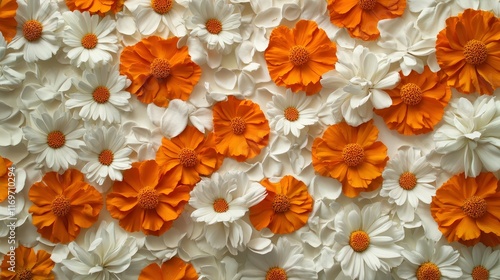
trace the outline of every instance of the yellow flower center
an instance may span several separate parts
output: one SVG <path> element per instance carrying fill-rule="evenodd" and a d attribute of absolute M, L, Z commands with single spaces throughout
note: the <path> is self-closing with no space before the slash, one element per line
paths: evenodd
<path fill-rule="evenodd" d="M 42 36 L 43 26 L 39 21 L 35 20 L 29 20 L 24 23 L 23 28 L 23 35 L 27 41 L 31 42 L 34 41 L 38 40 Z"/>
<path fill-rule="evenodd" d="M 106 103 L 109 99 L 110 97 L 110 93 L 107 87 L 102 86 L 98 86 L 94 91 L 92 95 L 93 95 L 93 97 L 94 101 L 100 104 Z"/>
<path fill-rule="evenodd" d="M 420 103 L 422 99 L 422 93 L 421 88 L 417 85 L 413 83 L 408 83 L 404 85 L 403 85 L 400 91 L 400 95 L 403 102 L 408 105 L 416 105 Z"/>
<path fill-rule="evenodd" d="M 289 107 L 284 110 L 284 115 L 286 120 L 293 122 L 297 120 L 298 120 L 299 116 L 299 111 L 294 107 Z"/>
<path fill-rule="evenodd" d="M 212 34 L 219 34 L 222 30 L 222 24 L 218 19 L 212 18 L 210 19 L 208 19 L 205 25 L 208 32 Z"/>
<path fill-rule="evenodd" d="M 342 155 L 343 160 L 347 166 L 352 167 L 353 167 L 357 166 L 363 162 L 364 158 L 364 151 L 362 147 L 359 144 L 355 143 L 351 143 L 349 144 L 348 144 L 343 148 Z"/>
<path fill-rule="evenodd" d="M 150 65 L 150 71 L 153 76 L 158 79 L 165 79 L 169 77 L 171 70 L 171 66 L 170 62 L 166 59 L 160 58 L 155 58 Z"/>
<path fill-rule="evenodd" d="M 25 269 L 17 273 L 16 274 L 18 280 L 32 280 L 34 275 L 33 274 L 30 269 Z"/>
<path fill-rule="evenodd" d="M 486 214 L 487 210 L 487 205 L 486 201 L 482 198 L 477 196 L 473 196 L 467 199 L 466 199 L 464 203 L 461 207 L 461 209 L 465 214 L 474 219 L 477 219 L 481 217 Z"/>
<path fill-rule="evenodd" d="M 96 47 L 98 43 L 98 39 L 96 35 L 91 33 L 89 33 L 82 37 L 81 42 L 82 46 L 86 49 L 92 49 Z"/>
<path fill-rule="evenodd" d="M 144 209 L 151 210 L 156 208 L 159 202 L 159 196 L 154 188 L 150 187 L 145 187 L 140 190 L 140 191 L 138 195 L 138 205 Z"/>
<path fill-rule="evenodd" d="M 173 0 L 151 0 L 151 6 L 155 12 L 162 15 L 167 13 L 172 9 L 173 5 Z"/>
<path fill-rule="evenodd" d="M 272 203 L 272 207 L 275 213 L 283 213 L 289 210 L 290 206 L 291 206 L 288 197 L 282 194 L 276 194 Z"/>
<path fill-rule="evenodd" d="M 405 190 L 412 190 L 417 184 L 417 179 L 415 175 L 413 173 L 409 172 L 405 172 L 400 175 L 399 182 L 400 187 L 404 189 Z"/>
<path fill-rule="evenodd" d="M 465 59 L 465 60 L 468 64 L 475 65 L 479 65 L 485 62 L 487 58 L 488 55 L 486 46 L 483 42 L 473 39 L 472 39 L 465 44 L 463 52 Z"/>
<path fill-rule="evenodd" d="M 349 244 L 354 251 L 357 252 L 362 252 L 366 250 L 369 247 L 370 243 L 370 238 L 366 232 L 361 230 L 357 230 L 359 231 L 353 231 L 350 236 L 349 240 Z"/>
<path fill-rule="evenodd" d="M 47 136 L 47 145 L 51 148 L 56 149 L 60 148 L 64 145 L 66 141 L 65 136 L 61 131 L 51 131 Z"/>
<path fill-rule="evenodd" d="M 267 271 L 265 280 L 287 280 L 288 278 L 286 272 L 283 268 L 277 267 L 272 267 Z"/>
<path fill-rule="evenodd" d="M 198 159 L 197 154 L 193 149 L 187 148 L 183 148 L 180 153 L 179 156 L 179 160 L 182 166 L 186 167 L 187 168 L 193 167 L 198 163 Z"/>
<path fill-rule="evenodd" d="M 473 268 L 471 275 L 473 279 L 474 280 L 488 280 L 489 278 L 489 272 L 484 266 L 480 265 Z"/>
<path fill-rule="evenodd" d="M 227 211 L 229 207 L 228 203 L 227 202 L 224 198 L 219 198 L 214 201 L 213 206 L 214 211 L 218 213 L 223 213 Z"/>
<path fill-rule="evenodd" d="M 101 164 L 104 165 L 108 166 L 111 165 L 114 159 L 114 155 L 112 151 L 108 149 L 104 150 L 103 150 L 99 155 L 98 159 Z"/>
<path fill-rule="evenodd" d="M 293 46 L 290 50 L 289 54 L 289 58 L 290 62 L 296 66 L 301 66 L 305 64 L 309 61 L 310 57 L 310 55 L 306 48 L 302 46 Z"/>
<path fill-rule="evenodd" d="M 246 129 L 246 122 L 240 117 L 236 117 L 232 119 L 231 120 L 231 127 L 235 135 L 240 135 L 244 133 Z"/>
<path fill-rule="evenodd" d="M 359 5 L 361 9 L 366 10 L 370 10 L 374 9 L 377 2 L 376 0 L 359 0 Z"/>
<path fill-rule="evenodd" d="M 63 195 L 59 195 L 52 201 L 51 208 L 51 209 L 54 214 L 55 215 L 59 217 L 63 217 L 69 214 L 71 208 L 71 204 L 69 200 Z"/>
<path fill-rule="evenodd" d="M 417 280 L 438 280 L 441 278 L 441 274 L 439 269 L 434 263 L 430 262 L 426 262 L 419 266 L 419 267 L 416 272 L 416 274 Z"/>

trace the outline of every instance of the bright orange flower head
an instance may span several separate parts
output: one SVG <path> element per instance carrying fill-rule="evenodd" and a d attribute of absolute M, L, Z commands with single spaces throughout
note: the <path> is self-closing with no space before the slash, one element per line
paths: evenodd
<path fill-rule="evenodd" d="M 177 257 L 173 257 L 173 258 L 161 264 L 161 268 L 157 263 L 153 263 L 144 268 L 141 272 L 139 276 L 138 280 L 153 280 L 151 279 L 160 280 L 198 280 L 198 275 L 191 263 L 186 263 L 181 259 Z"/>
<path fill-rule="evenodd" d="M 316 172 L 323 176 L 329 176 L 342 182 L 342 190 L 344 194 L 349 197 L 354 197 L 363 191 L 370 191 L 374 190 L 380 186 L 382 182 L 382 172 L 388 160 L 387 153 L 387 148 L 381 141 L 376 141 L 378 136 L 378 130 L 372 120 L 357 127 L 353 127 L 344 122 L 329 126 L 322 136 L 315 139 L 312 148 L 312 163 Z"/>
<path fill-rule="evenodd" d="M 258 155 L 262 149 L 268 144 L 270 130 L 269 123 L 259 105 L 249 100 L 241 100 L 237 99 L 233 96 L 229 96 L 227 101 L 218 102 L 213 107 L 213 114 L 215 141 L 217 151 L 225 156 L 233 158 L 241 162 L 254 157 Z"/>
<path fill-rule="evenodd" d="M 388 108 L 376 110 L 374 112 L 383 117 L 387 125 L 390 129 L 395 130 L 404 135 L 416 135 L 431 132 L 434 127 L 442 118 L 446 106 L 451 96 L 451 90 L 437 73 L 433 73 L 426 65 L 422 74 L 413 71 L 406 77 L 400 72 L 401 81 L 397 87 L 391 90 L 386 90 L 392 99 L 392 105 Z"/>
<path fill-rule="evenodd" d="M 87 11 L 92 14 L 98 14 L 102 16 L 110 11 L 115 14 L 122 10 L 123 6 L 125 0 L 66 0 L 66 5 L 68 6 L 69 10 L 73 11 L 77 10 L 82 12 Z"/>
<path fill-rule="evenodd" d="M 171 172 L 165 174 L 161 173 L 159 165 L 153 160 L 132 163 L 132 168 L 125 171 L 123 175 L 123 181 L 114 181 L 112 192 L 107 195 L 107 208 L 113 218 L 118 219 L 121 227 L 130 232 L 142 230 L 143 234 L 159 236 L 168 230 L 172 225 L 174 220 L 179 217 L 190 197 L 189 194 L 191 190 L 190 186 L 179 184 Z"/>
<path fill-rule="evenodd" d="M 12 185 L 16 182 L 12 181 L 16 179 L 12 176 L 9 176 L 9 173 L 12 174 L 9 169 L 12 165 L 12 162 L 6 158 L 4 158 L 0 156 L 0 202 L 2 202 L 8 197 L 9 191 L 9 178 L 11 178 L 11 180 L 10 184 Z"/>
<path fill-rule="evenodd" d="M 500 20 L 493 13 L 485 11 L 468 9 L 456 17 L 451 17 L 446 20 L 446 27 L 438 34 L 436 44 L 436 54 L 437 60 L 441 68 L 447 76 L 449 86 L 455 87 L 459 91 L 463 93 L 471 93 L 478 92 L 482 94 L 492 94 L 494 90 L 500 86 Z"/>
<path fill-rule="evenodd" d="M 191 60 L 187 46 L 176 48 L 179 38 L 175 37 L 164 39 L 156 36 L 152 36 L 142 40 L 135 45 L 125 47 L 120 57 L 120 71 L 122 75 L 126 75 L 133 81 L 127 90 L 136 95 L 141 102 L 146 103 L 153 103 L 161 107 L 167 107 L 170 99 L 176 99 L 187 100 L 201 76 L 201 68 Z"/>
<path fill-rule="evenodd" d="M 280 26 L 274 29 L 270 35 L 269 44 L 265 52 L 265 57 L 270 75 L 278 86 L 284 86 L 291 89 L 296 92 L 300 90 L 306 91 L 307 95 L 315 94 L 321 90 L 320 78 L 325 73 L 333 69 L 337 60 L 336 53 L 336 45 L 328 37 L 324 30 L 320 29 L 314 21 L 304 20 L 300 20 L 293 29 L 284 26 Z"/>
<path fill-rule="evenodd" d="M 312 198 L 308 192 L 307 187 L 303 182 L 294 178 L 293 176 L 288 175 L 283 177 L 280 181 L 275 183 L 271 182 L 267 178 L 259 182 L 267 189 L 267 194 L 266 198 L 256 205 L 250 208 L 250 220 L 254 227 L 258 230 L 268 227 L 273 233 L 280 234 L 285 234 L 293 232 L 299 229 L 307 223 L 308 217 L 312 210 Z"/>
<path fill-rule="evenodd" d="M 13 39 L 17 32 L 17 22 L 15 18 L 18 5 L 16 0 L 2 0 L 0 3 L 0 31 L 3 35 L 6 41 L 9 42 Z"/>
<path fill-rule="evenodd" d="M 380 33 L 377 27 L 378 22 L 383 19 L 389 19 L 398 17 L 402 15 L 406 6 L 406 0 L 328 0 L 328 7 L 331 22 L 339 27 L 345 27 L 349 33 L 351 37 L 358 38 L 366 41 L 370 40 L 374 40 L 378 38 Z"/>
<path fill-rule="evenodd" d="M 464 173 L 453 176 L 438 189 L 431 203 L 431 213 L 438 225 L 440 230 L 449 242 L 457 241 L 468 246 L 481 242 L 488 246 L 496 246 L 500 244 L 500 187 L 497 179 L 491 172 L 484 172 L 475 177 L 465 177 Z"/>
<path fill-rule="evenodd" d="M 171 139 L 163 138 L 162 143 L 156 155 L 156 160 L 160 166 L 162 173 L 171 172 L 175 179 L 180 181 L 180 183 L 193 186 L 201 180 L 200 176 L 209 176 L 219 168 L 223 161 L 224 157 L 216 152 L 215 144 L 214 140 L 215 136 L 210 132 L 207 137 L 193 126 L 188 125 L 182 133 Z"/>
<path fill-rule="evenodd" d="M 50 259 L 51 255 L 43 250 L 39 250 L 35 253 L 34 249 L 25 247 L 21 245 L 15 249 L 15 268 L 13 272 L 8 269 L 12 267 L 9 262 L 11 256 L 7 255 L 4 256 L 1 266 L 1 271 L 0 275 L 2 280 L 24 280 L 28 279 L 39 280 L 53 280 L 55 277 L 52 271 L 54 267 L 55 263 Z"/>
<path fill-rule="evenodd" d="M 102 195 L 92 186 L 84 182 L 84 177 L 82 173 L 75 169 L 68 169 L 61 175 L 55 172 L 50 172 L 44 175 L 41 181 L 33 184 L 29 191 L 29 198 L 33 204 L 29 210 L 33 218 L 33 223 L 37 228 L 42 237 L 49 240 L 54 243 L 68 243 L 74 240 L 80 232 L 80 228 L 89 228 L 96 222 L 103 205 Z"/>

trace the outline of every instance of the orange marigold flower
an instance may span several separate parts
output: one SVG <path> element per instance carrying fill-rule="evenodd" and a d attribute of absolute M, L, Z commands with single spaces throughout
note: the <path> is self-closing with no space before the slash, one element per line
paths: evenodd
<path fill-rule="evenodd" d="M 219 168 L 223 161 L 224 157 L 217 153 L 214 140 L 215 136 L 210 132 L 207 137 L 193 126 L 188 125 L 182 133 L 177 136 L 170 139 L 162 138 L 162 145 L 158 150 L 156 156 L 156 160 L 160 166 L 162 173 L 171 172 L 175 180 L 180 180 L 180 183 L 193 186 L 201 180 L 200 175 L 205 176 L 209 176 Z"/>
<path fill-rule="evenodd" d="M 115 181 L 112 188 L 112 192 L 107 195 L 106 201 L 108 210 L 113 218 L 118 219 L 121 227 L 130 232 L 141 231 L 145 234 L 158 236 L 166 232 L 172 225 L 174 220 L 179 217 L 190 197 L 191 186 L 179 184 L 177 179 L 174 179 L 172 173 L 161 173 L 159 165 L 153 160 L 132 163 L 132 168 L 125 171 L 123 175 L 123 181 Z"/>
<path fill-rule="evenodd" d="M 457 241 L 468 246 L 481 242 L 488 246 L 496 246 L 500 244 L 500 188 L 498 180 L 491 172 L 484 172 L 475 177 L 465 177 L 463 172 L 452 177 L 439 188 L 434 196 L 430 206 L 432 215 L 436 221 L 440 230 L 449 242 Z"/>
<path fill-rule="evenodd" d="M 267 195 L 265 199 L 258 204 L 250 208 L 250 220 L 254 227 L 258 230 L 268 227 L 273 233 L 280 234 L 285 234 L 293 232 L 305 225 L 312 210 L 312 198 L 308 192 L 307 186 L 301 181 L 289 175 L 285 175 L 280 181 L 275 183 L 271 182 L 267 178 L 259 182 L 267 189 Z"/>
<path fill-rule="evenodd" d="M 225 156 L 233 158 L 241 162 L 254 157 L 260 153 L 261 149 L 268 145 L 270 128 L 267 120 L 259 105 L 249 100 L 241 100 L 237 99 L 233 96 L 229 96 L 227 101 L 218 102 L 213 107 L 213 116 L 215 140 L 217 151 Z"/>
<path fill-rule="evenodd" d="M 500 20 L 493 13 L 485 11 L 468 9 L 456 17 L 451 17 L 446 20 L 446 27 L 438 34 L 436 44 L 436 54 L 437 60 L 441 68 L 447 76 L 448 85 L 454 87 L 459 91 L 463 93 L 470 93 L 477 92 L 491 95 L 496 88 L 500 87 Z"/>
<path fill-rule="evenodd" d="M 351 37 L 358 38 L 367 41 L 376 39 L 381 35 L 377 27 L 378 22 L 383 19 L 389 19 L 398 17 L 402 15 L 406 6 L 406 0 L 328 0 L 328 8 L 330 15 L 330 21 L 339 27 L 345 27 L 349 33 Z"/>
<path fill-rule="evenodd" d="M 92 186 L 84 182 L 84 177 L 82 173 L 75 169 L 68 169 L 62 175 L 55 172 L 50 172 L 44 175 L 41 181 L 33 184 L 29 191 L 29 198 L 33 204 L 29 210 L 33 218 L 33 223 L 37 228 L 42 237 L 49 240 L 54 243 L 68 243 L 74 240 L 80 232 L 80 228 L 89 228 L 96 222 L 103 205 L 102 195 Z"/>
<path fill-rule="evenodd" d="M 122 10 L 123 6 L 125 0 L 66 0 L 66 4 L 69 10 L 73 11 L 77 10 L 82 12 L 87 11 L 92 14 L 98 14 L 102 16 L 106 13 L 110 11 L 115 14 Z"/>
<path fill-rule="evenodd" d="M 125 47 L 120 57 L 120 73 L 127 76 L 132 82 L 128 89 L 131 93 L 136 95 L 141 102 L 146 103 L 153 103 L 161 107 L 167 107 L 170 99 L 176 99 L 187 100 L 201 76 L 201 68 L 191 60 L 187 45 L 177 49 L 177 43 L 180 38 L 174 37 L 165 40 L 156 36 L 152 36 L 142 40 L 134 45 Z"/>
<path fill-rule="evenodd" d="M 342 190 L 344 194 L 349 197 L 354 197 L 363 191 L 370 191 L 374 190 L 380 186 L 382 182 L 382 172 L 388 160 L 387 153 L 387 148 L 381 141 L 376 141 L 378 136 L 378 130 L 371 119 L 368 123 L 364 123 L 357 127 L 353 127 L 344 122 L 329 126 L 322 136 L 315 139 L 312 148 L 312 163 L 315 170 L 322 176 L 329 176 L 342 182 Z"/>
<path fill-rule="evenodd" d="M 265 52 L 265 57 L 270 75 L 278 86 L 284 86 L 291 89 L 295 92 L 300 90 L 306 91 L 307 95 L 315 94 L 321 90 L 320 78 L 325 73 L 333 69 L 337 60 L 336 53 L 336 45 L 328 37 L 325 31 L 319 28 L 314 21 L 305 20 L 301 20 L 291 29 L 285 26 L 279 26 L 273 30 L 270 36 L 269 44 Z"/>
<path fill-rule="evenodd" d="M 397 87 L 391 90 L 386 90 L 392 99 L 392 105 L 388 108 L 377 110 L 374 111 L 383 118 L 389 128 L 405 135 L 414 135 L 426 133 L 432 131 L 434 127 L 442 118 L 446 106 L 451 96 L 451 90 L 437 73 L 433 73 L 426 65 L 422 74 L 413 71 L 406 77 L 400 72 L 401 81 Z"/>
<path fill-rule="evenodd" d="M 17 22 L 15 18 L 18 5 L 16 0 L 2 0 L 0 3 L 0 31 L 3 35 L 6 41 L 9 42 L 13 39 L 17 32 Z"/>
<path fill-rule="evenodd" d="M 51 255 L 47 252 L 43 250 L 39 250 L 35 253 L 34 249 L 25 247 L 21 245 L 15 249 L 15 267 L 14 271 L 10 271 L 11 266 L 10 261 L 11 256 L 7 255 L 4 256 L 1 266 L 1 271 L 0 275 L 2 280 L 23 280 L 32 279 L 36 280 L 40 279 L 47 280 L 53 280 L 55 277 L 52 271 L 54 267 L 55 263 L 50 259 Z"/>
<path fill-rule="evenodd" d="M 10 174 L 12 172 L 8 169 L 12 166 L 13 163 L 9 160 L 0 156 L 0 202 L 3 202 L 8 196 L 9 190 L 9 178 L 14 178 L 13 176 L 9 176 L 9 172 Z M 10 182 L 11 186 L 15 183 L 14 182 Z"/>
<path fill-rule="evenodd" d="M 173 258 L 161 264 L 161 268 L 157 263 L 153 263 L 144 268 L 141 272 L 139 276 L 138 280 L 149 280 L 153 279 L 158 280 L 198 280 L 198 275 L 191 263 L 186 263 L 181 259 L 177 257 L 173 257 Z"/>

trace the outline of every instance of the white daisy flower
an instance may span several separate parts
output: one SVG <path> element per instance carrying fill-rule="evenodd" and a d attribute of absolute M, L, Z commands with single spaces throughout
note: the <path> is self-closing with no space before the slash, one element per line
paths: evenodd
<path fill-rule="evenodd" d="M 468 280 L 495 279 L 500 279 L 500 250 L 494 250 L 490 247 L 486 247 L 483 243 L 478 243 L 472 247 L 462 248 L 460 252 L 460 258 L 457 264 L 463 270 L 463 275 L 461 279 Z"/>
<path fill-rule="evenodd" d="M 26 126 L 23 130 L 25 137 L 28 141 L 28 151 L 33 154 L 37 154 L 36 162 L 40 168 L 44 166 L 54 171 L 60 171 L 68 169 L 69 166 L 76 165 L 78 157 L 77 151 L 84 143 L 81 139 L 86 130 L 79 126 L 79 122 L 75 119 L 71 118 L 70 114 L 65 112 L 61 108 L 51 115 L 46 111 L 45 107 L 39 106 L 40 110 L 36 111 L 31 114 L 31 122 L 32 126 Z"/>
<path fill-rule="evenodd" d="M 432 166 L 428 162 L 426 157 L 422 155 L 421 151 L 412 147 L 407 147 L 398 150 L 397 154 L 389 160 L 382 174 L 383 179 L 383 184 L 379 194 L 383 197 L 389 197 L 389 203 L 395 204 L 396 212 L 400 220 L 407 222 L 413 222 L 415 212 L 420 202 L 427 204 L 431 202 L 436 190 L 433 184 L 436 180 L 437 175 Z"/>
<path fill-rule="evenodd" d="M 267 112 L 269 116 L 271 126 L 277 133 L 282 133 L 286 136 L 291 134 L 296 137 L 300 137 L 302 129 L 315 124 L 318 120 L 317 114 L 318 110 L 317 108 L 312 106 L 311 102 L 318 98 L 315 96 L 309 97 L 303 92 L 293 93 L 289 88 L 284 95 L 276 94 L 272 96 L 272 102 L 267 103 Z"/>
<path fill-rule="evenodd" d="M 500 104 L 494 97 L 483 95 L 472 102 L 465 98 L 461 98 L 449 104 L 448 109 L 445 113 L 443 119 L 443 125 L 437 129 L 433 137 L 436 147 L 435 151 L 440 154 L 443 154 L 440 166 L 445 170 L 451 173 L 456 174 L 464 171 L 466 176 L 476 177 L 483 169 L 493 172 L 500 170 Z"/>
<path fill-rule="evenodd" d="M 247 222 L 242 219 L 248 211 L 250 207 L 262 201 L 266 195 L 266 189 L 261 185 L 257 183 L 250 183 L 246 174 L 241 172 L 228 172 L 221 176 L 219 173 L 214 173 L 209 179 L 203 178 L 194 188 L 190 195 L 189 204 L 195 209 L 190 216 L 196 221 L 206 223 L 205 234 L 207 242 L 216 249 L 221 249 L 227 247 L 230 253 L 234 255 L 244 250 L 252 235 L 252 228 Z"/>
<path fill-rule="evenodd" d="M 19 63 L 17 60 L 23 55 L 19 53 L 11 53 L 7 54 L 7 43 L 0 31 L 0 92 L 9 92 L 21 83 L 25 76 L 24 74 L 14 69 Z"/>
<path fill-rule="evenodd" d="M 79 116 L 86 120 L 95 120 L 99 119 L 109 123 L 120 123 L 121 119 L 120 115 L 121 111 L 127 112 L 131 110 L 129 102 L 131 95 L 125 90 L 131 83 L 126 76 L 120 75 L 117 66 L 112 66 L 107 65 L 84 71 L 83 76 L 81 80 L 73 80 L 75 86 L 79 92 L 70 94 L 68 99 L 65 104 L 70 109 L 79 108 Z"/>
<path fill-rule="evenodd" d="M 90 181 L 96 182 L 100 185 L 102 185 L 107 177 L 114 181 L 119 181 L 123 180 L 122 171 L 131 168 L 131 161 L 129 157 L 132 151 L 130 148 L 126 147 L 126 139 L 122 132 L 114 127 L 106 128 L 106 126 L 87 131 L 84 136 L 85 145 L 81 147 L 81 159 L 86 162 L 85 166 L 83 167 L 82 171 Z"/>
<path fill-rule="evenodd" d="M 335 217 L 335 227 L 336 229 L 334 251 L 336 251 L 335 260 L 340 262 L 341 268 L 344 274 L 354 279 L 374 279 L 377 271 L 388 273 L 390 269 L 400 264 L 402 260 L 401 251 L 403 248 L 395 243 L 403 239 L 404 233 L 403 229 L 395 226 L 388 216 L 382 213 L 381 204 L 377 203 L 366 205 L 360 210 L 356 205 L 351 203 L 345 206 Z"/>
<path fill-rule="evenodd" d="M 84 63 L 87 67 L 94 68 L 98 65 L 112 61 L 112 53 L 116 53 L 118 49 L 117 41 L 117 37 L 114 33 L 116 22 L 108 16 L 103 18 L 98 15 L 92 15 L 88 12 L 73 11 L 63 13 L 63 18 L 67 25 L 64 34 L 63 41 L 65 45 L 64 50 L 73 65 L 79 67 Z"/>

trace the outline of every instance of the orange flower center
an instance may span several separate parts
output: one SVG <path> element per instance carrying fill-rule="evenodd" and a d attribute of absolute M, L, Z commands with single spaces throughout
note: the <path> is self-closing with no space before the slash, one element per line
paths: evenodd
<path fill-rule="evenodd" d="M 417 183 L 417 179 L 415 175 L 413 173 L 409 172 L 404 172 L 404 173 L 400 175 L 399 182 L 400 187 L 404 189 L 405 190 L 411 190 L 415 187 Z"/>
<path fill-rule="evenodd" d="M 310 57 L 310 55 L 306 48 L 302 46 L 293 46 L 290 50 L 289 54 L 289 58 L 290 62 L 296 66 L 301 66 L 305 64 L 309 61 Z"/>
<path fill-rule="evenodd" d="M 17 273 L 16 272 L 17 279 L 22 280 L 32 280 L 34 275 L 33 274 L 30 269 L 25 269 L 21 271 Z"/>
<path fill-rule="evenodd" d="M 352 167 L 353 167 L 357 166 L 363 162 L 364 158 L 364 151 L 362 147 L 359 144 L 355 143 L 350 143 L 352 144 L 348 144 L 343 148 L 342 155 L 343 160 L 347 166 Z"/>
<path fill-rule="evenodd" d="M 417 85 L 413 83 L 408 83 L 403 86 L 402 87 L 400 91 L 401 98 L 404 103 L 408 105 L 416 105 L 420 103 L 422 99 L 422 93 L 421 88 Z"/>
<path fill-rule="evenodd" d="M 227 202 L 224 198 L 219 198 L 214 201 L 213 206 L 214 211 L 218 213 L 223 213 L 227 211 L 229 207 L 228 203 Z"/>
<path fill-rule="evenodd" d="M 92 49 L 96 47 L 98 42 L 98 39 L 96 35 L 91 33 L 89 33 L 82 37 L 81 42 L 82 46 L 86 49 Z"/>
<path fill-rule="evenodd" d="M 488 55 L 486 46 L 483 42 L 473 39 L 472 39 L 465 44 L 463 54 L 464 54 L 465 60 L 468 64 L 475 65 L 479 65 L 485 62 L 487 58 Z"/>
<path fill-rule="evenodd" d="M 473 196 L 469 198 L 468 198 L 461 207 L 462 210 L 465 214 L 474 219 L 477 219 L 481 217 L 486 214 L 487 207 L 487 203 L 486 202 L 483 198 L 477 196 Z"/>
<path fill-rule="evenodd" d="M 106 103 L 109 99 L 110 97 L 110 93 L 107 87 L 102 86 L 98 86 L 94 91 L 93 93 L 93 97 L 94 101 L 100 104 Z"/>
<path fill-rule="evenodd" d="M 474 280 L 488 280 L 489 278 L 489 272 L 484 266 L 480 265 L 473 268 L 471 275 L 473 279 Z"/>
<path fill-rule="evenodd" d="M 361 9 L 366 10 L 370 10 L 374 9 L 377 2 L 376 0 L 359 0 L 359 5 Z"/>
<path fill-rule="evenodd" d="M 235 135 L 240 135 L 244 133 L 246 129 L 246 124 L 244 120 L 240 117 L 236 117 L 232 119 L 231 120 L 231 127 Z"/>
<path fill-rule="evenodd" d="M 284 110 L 284 115 L 286 120 L 293 122 L 297 120 L 298 120 L 299 116 L 299 111 L 294 107 L 289 107 Z"/>
<path fill-rule="evenodd" d="M 69 214 L 71 208 L 71 204 L 69 200 L 63 195 L 59 195 L 52 201 L 51 208 L 51 209 L 54 214 L 55 215 L 59 217 L 63 217 Z"/>
<path fill-rule="evenodd" d="M 194 167 L 198 162 L 197 152 L 192 149 L 188 148 L 183 148 L 180 153 L 179 156 L 179 160 L 182 166 L 186 167 L 187 168 Z"/>
<path fill-rule="evenodd" d="M 276 194 L 272 203 L 272 207 L 275 213 L 283 213 L 289 210 L 290 206 L 290 202 L 287 196 L 286 196 L 282 194 Z"/>
<path fill-rule="evenodd" d="M 208 19 L 206 23 L 206 28 L 209 33 L 214 34 L 219 34 L 222 30 L 222 24 L 218 19 L 212 18 L 210 19 Z"/>
<path fill-rule="evenodd" d="M 30 42 L 38 40 L 42 35 L 43 27 L 41 23 L 39 21 L 35 20 L 29 20 L 24 23 L 23 28 L 23 34 L 26 40 Z"/>
<path fill-rule="evenodd" d="M 65 135 L 60 131 L 51 131 L 47 136 L 47 144 L 50 148 L 57 149 L 63 146 L 64 146 L 65 142 L 66 142 Z"/>
<path fill-rule="evenodd" d="M 160 58 L 155 58 L 150 65 L 150 71 L 153 76 L 158 79 L 165 79 L 169 77 L 171 70 L 171 66 L 170 62 L 166 59 Z"/>
<path fill-rule="evenodd" d="M 145 187 L 140 190 L 140 191 L 138 195 L 138 205 L 144 209 L 151 210 L 156 208 L 159 202 L 159 196 L 154 188 L 150 187 Z"/>
<path fill-rule="evenodd" d="M 173 0 L 151 0 L 151 6 L 155 12 L 162 15 L 167 13 L 172 9 L 173 5 Z"/>
<path fill-rule="evenodd" d="M 416 272 L 416 274 L 417 280 L 438 280 L 441 278 L 441 274 L 439 269 L 434 263 L 430 262 L 426 262 L 419 266 L 419 267 Z"/>
<path fill-rule="evenodd" d="M 349 244 L 354 251 L 357 252 L 362 252 L 366 250 L 369 247 L 370 243 L 370 238 L 366 232 L 361 230 L 357 230 L 359 231 L 353 231 L 350 236 L 349 240 Z"/>
<path fill-rule="evenodd" d="M 283 268 L 277 267 L 273 267 L 269 269 L 266 274 L 266 280 L 287 280 L 288 278 L 286 272 Z"/>
<path fill-rule="evenodd" d="M 108 149 L 104 150 L 103 150 L 99 155 L 98 159 L 101 164 L 104 165 L 108 166 L 111 165 L 114 159 L 114 155 L 112 151 Z"/>

